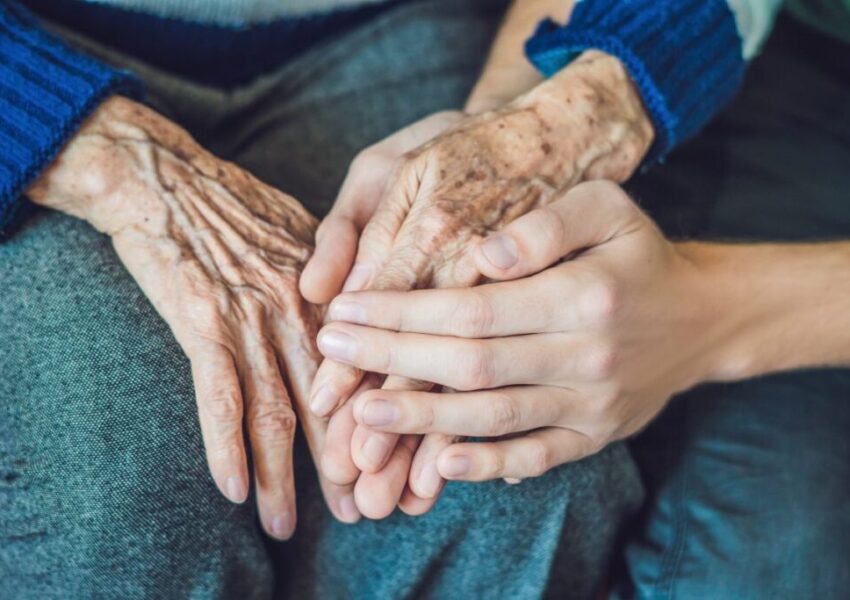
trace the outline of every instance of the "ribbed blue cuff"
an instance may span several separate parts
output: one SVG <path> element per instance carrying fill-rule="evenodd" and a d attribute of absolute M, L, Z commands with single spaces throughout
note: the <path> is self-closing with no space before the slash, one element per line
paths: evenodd
<path fill-rule="evenodd" d="M 59 39 L 43 31 L 33 17 L 17 4 L 3 2 L 0 6 L 0 235 L 12 219 L 22 192 L 55 157 L 65 142 L 99 103 L 111 94 L 122 94 L 136 97 L 141 94 L 141 84 L 130 73 L 108 67 L 71 49 Z"/>
<path fill-rule="evenodd" d="M 743 79 L 746 64 L 742 57 L 742 44 L 733 15 L 725 0 L 578 0 L 567 25 L 562 26 L 550 20 L 543 21 L 526 44 L 526 53 L 530 61 L 548 78 L 586 49 L 597 49 L 617 57 L 624 65 L 637 87 L 655 127 L 656 139 L 644 164 L 662 160 L 676 145 L 695 134 L 735 95 Z"/>

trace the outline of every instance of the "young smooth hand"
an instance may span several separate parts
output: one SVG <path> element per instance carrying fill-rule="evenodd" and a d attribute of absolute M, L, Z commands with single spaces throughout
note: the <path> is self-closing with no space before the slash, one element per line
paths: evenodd
<path fill-rule="evenodd" d="M 430 381 L 459 391 L 440 393 L 373 389 L 357 397 L 352 414 L 362 428 L 397 434 L 426 434 L 491 438 L 482 442 L 455 443 L 441 450 L 436 462 L 439 475 L 450 480 L 480 481 L 496 478 L 520 479 L 537 476 L 558 465 L 596 453 L 607 444 L 639 431 L 661 410 L 672 395 L 719 374 L 713 369 L 715 354 L 733 335 L 736 324 L 717 318 L 702 270 L 685 245 L 669 243 L 651 220 L 612 182 L 590 182 L 577 186 L 550 205 L 522 216 L 475 247 L 474 264 L 487 277 L 498 282 L 467 289 L 344 293 L 329 308 L 330 323 L 323 328 L 318 339 L 331 335 L 342 350 L 334 358 L 364 370 Z"/>

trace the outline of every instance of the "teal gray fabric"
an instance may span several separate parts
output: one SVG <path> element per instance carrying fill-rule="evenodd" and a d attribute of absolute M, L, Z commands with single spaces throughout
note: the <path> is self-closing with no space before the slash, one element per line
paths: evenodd
<path fill-rule="evenodd" d="M 844 600 L 850 585 L 850 370 L 822 370 L 780 374 L 735 384 L 705 386 L 674 400 L 665 414 L 631 445 L 651 496 L 644 512 L 631 526 L 626 551 L 627 583 L 619 597 L 700 600 L 733 599 Z M 666 166 L 634 181 L 631 191 L 671 236 L 729 240 L 815 241 L 850 238 L 850 61 L 850 46 L 822 36 L 789 18 L 780 18 L 772 39 L 752 66 L 739 99 L 694 141 L 673 154 Z"/>
<path fill-rule="evenodd" d="M 214 489 L 205 465 L 187 363 L 172 336 L 115 257 L 108 240 L 84 223 L 53 212 L 36 210 L 0 249 L 0 507 L 0 597 L 11 600 L 86 598 L 440 598 L 536 598 L 548 592 L 559 597 L 589 598 L 606 574 L 617 531 L 641 499 L 641 485 L 634 465 L 623 445 L 523 484 L 450 485 L 436 509 L 423 519 L 397 514 L 385 521 L 346 526 L 332 521 L 320 497 L 304 444 L 298 446 L 299 529 L 293 541 L 279 545 L 262 536 L 252 503 L 234 507 Z M 429 112 L 460 106 L 478 71 L 505 3 L 485 2 L 422 2 L 401 6 L 340 39 L 317 47 L 264 80 L 230 93 L 190 84 L 62 31 L 65 38 L 136 72 L 148 83 L 153 106 L 187 127 L 204 145 L 299 198 L 319 216 L 327 210 L 355 152 Z"/>

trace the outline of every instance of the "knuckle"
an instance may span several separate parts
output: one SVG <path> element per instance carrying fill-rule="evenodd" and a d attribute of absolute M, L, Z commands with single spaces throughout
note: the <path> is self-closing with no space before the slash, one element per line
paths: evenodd
<path fill-rule="evenodd" d="M 613 277 L 598 273 L 594 283 L 588 286 L 584 299 L 584 308 L 591 322 L 603 326 L 613 323 L 621 311 L 621 295 L 617 281 Z"/>
<path fill-rule="evenodd" d="M 487 337 L 493 329 L 496 320 L 493 304 L 487 295 L 477 290 L 470 290 L 465 293 L 453 314 L 452 330 L 457 332 L 461 337 L 474 338 Z"/>
<path fill-rule="evenodd" d="M 550 469 L 552 457 L 548 446 L 543 442 L 535 439 L 528 451 L 528 463 L 530 471 L 530 476 L 534 477 L 538 477 L 544 474 Z"/>
<path fill-rule="evenodd" d="M 251 430 L 254 435 L 265 440 L 272 440 L 287 441 L 291 439 L 294 433 L 296 422 L 296 417 L 292 409 L 284 405 L 260 405 L 253 411 L 250 421 Z"/>
<path fill-rule="evenodd" d="M 436 420 L 435 407 L 433 403 L 427 402 L 421 404 L 421 406 L 417 412 L 417 417 L 422 428 L 429 431 L 433 430 L 435 425 Z"/>
<path fill-rule="evenodd" d="M 235 391 L 220 391 L 206 398 L 204 404 L 206 411 L 215 421 L 229 423 L 241 421 L 241 401 Z"/>
<path fill-rule="evenodd" d="M 585 400 L 588 412 L 595 423 L 608 422 L 617 408 L 621 394 L 619 386 L 615 384 L 605 387 Z"/>
<path fill-rule="evenodd" d="M 488 453 L 487 457 L 484 463 L 486 465 L 487 471 L 486 475 L 492 477 L 496 477 L 504 475 L 506 466 L 504 453 L 496 450 L 493 450 Z"/>
<path fill-rule="evenodd" d="M 504 435 L 516 431 L 520 425 L 521 419 L 521 413 L 520 408 L 516 400 L 509 395 L 500 393 L 493 396 L 491 404 L 490 421 L 487 427 L 489 434 L 493 436 Z"/>
<path fill-rule="evenodd" d="M 242 451 L 239 444 L 231 441 L 223 443 L 213 443 L 208 446 L 207 457 L 210 463 L 224 464 L 238 462 L 242 456 Z"/>
<path fill-rule="evenodd" d="M 586 376 L 592 381 L 603 381 L 611 379 L 616 372 L 619 356 L 616 348 L 612 344 L 602 343 L 595 348 L 589 351 L 586 356 Z"/>
<path fill-rule="evenodd" d="M 486 343 L 480 342 L 471 342 L 462 354 L 462 360 L 458 361 L 459 371 L 457 378 L 459 385 L 455 386 L 463 390 L 473 390 L 491 388 L 495 381 L 494 361 L 492 353 Z"/>
<path fill-rule="evenodd" d="M 546 206 L 540 209 L 540 225 L 535 234 L 540 236 L 541 246 L 547 248 L 560 248 L 562 245 L 567 233 L 565 224 L 559 213 L 550 206 Z"/>

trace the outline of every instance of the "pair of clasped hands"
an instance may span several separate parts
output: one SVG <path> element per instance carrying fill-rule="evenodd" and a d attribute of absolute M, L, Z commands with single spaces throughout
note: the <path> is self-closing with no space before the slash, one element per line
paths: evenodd
<path fill-rule="evenodd" d="M 111 98 L 97 110 L 28 193 L 33 201 L 84 219 L 111 237 L 118 256 L 167 324 L 191 362 L 201 427 L 213 480 L 228 499 L 244 503 L 253 480 L 262 527 L 276 539 L 289 538 L 297 526 L 292 455 L 296 415 L 310 447 L 330 511 L 343 522 L 388 516 L 396 507 L 415 516 L 432 508 L 447 481 L 521 480 L 591 454 L 639 429 L 655 415 L 674 391 L 690 386 L 700 375 L 692 366 L 693 342 L 693 267 L 685 248 L 669 243 L 618 186 L 639 165 L 653 139 L 653 127 L 621 63 L 607 55 L 590 51 L 552 78 L 513 100 L 474 114 L 451 112 L 432 115 L 365 150 L 353 161 L 334 208 L 320 225 L 297 201 L 204 150 L 181 128 L 148 108 L 122 98 Z"/>

